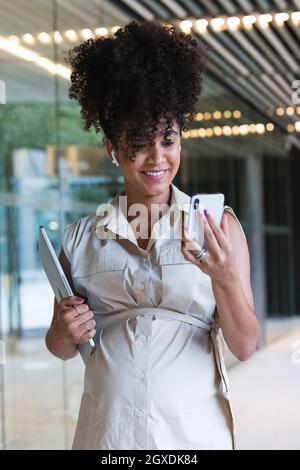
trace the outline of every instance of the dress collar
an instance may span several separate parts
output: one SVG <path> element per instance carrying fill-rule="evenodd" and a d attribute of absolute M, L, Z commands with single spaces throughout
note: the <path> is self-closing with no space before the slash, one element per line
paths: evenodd
<path fill-rule="evenodd" d="M 118 192 L 110 202 L 105 204 L 98 206 L 96 214 L 97 218 L 90 228 L 91 231 L 104 226 L 106 231 L 110 231 L 117 234 L 122 238 L 127 238 L 137 244 L 136 238 L 132 228 L 125 215 L 126 209 L 122 210 L 123 204 L 125 204 L 125 193 L 124 188 Z M 172 183 L 170 183 L 171 193 L 170 207 L 173 207 L 175 217 L 174 224 L 181 211 L 188 215 L 190 204 L 191 198 Z M 168 216 L 170 209 L 154 224 L 151 235 L 151 239 L 160 229 L 160 233 L 170 230 L 170 217 Z"/>

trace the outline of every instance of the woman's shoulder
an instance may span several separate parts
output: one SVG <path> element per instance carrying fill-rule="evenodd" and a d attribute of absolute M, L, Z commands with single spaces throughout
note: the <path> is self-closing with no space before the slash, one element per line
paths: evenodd
<path fill-rule="evenodd" d="M 70 223 L 65 226 L 65 230 L 64 231 L 65 235 L 69 237 L 70 241 L 72 238 L 73 240 L 87 236 L 93 227 L 97 218 L 97 216 L 93 215 L 88 215 L 80 218 L 75 221 Z"/>
<path fill-rule="evenodd" d="M 85 240 L 89 237 L 89 234 L 97 218 L 97 215 L 88 215 L 82 217 L 77 220 L 66 225 L 64 230 L 62 243 L 62 247 L 69 261 L 71 261 L 75 249 L 84 244 Z"/>
<path fill-rule="evenodd" d="M 91 214 L 89 215 L 87 215 L 80 218 L 71 225 L 73 225 L 78 228 L 76 230 L 89 231 L 94 224 L 97 219 L 98 219 L 97 215 Z"/>
<path fill-rule="evenodd" d="M 245 240 L 247 240 L 246 237 L 244 230 L 239 220 L 239 219 L 231 206 L 227 205 L 225 205 L 223 209 L 224 211 L 225 212 L 230 213 L 235 221 L 235 222 L 241 231 Z"/>

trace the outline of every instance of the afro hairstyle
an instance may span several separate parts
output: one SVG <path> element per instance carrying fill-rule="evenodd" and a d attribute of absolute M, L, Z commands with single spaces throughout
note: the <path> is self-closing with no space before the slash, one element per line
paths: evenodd
<path fill-rule="evenodd" d="M 182 33 L 173 26 L 161 24 L 155 21 L 138 22 L 134 20 L 110 36 L 91 38 L 68 51 L 65 61 L 71 66 L 71 85 L 69 89 L 69 96 L 80 104 L 84 130 L 89 131 L 93 126 L 96 132 L 103 132 L 105 137 L 109 138 L 116 148 L 125 140 L 126 157 L 131 159 L 141 149 L 153 145 L 158 125 L 162 123 L 166 137 L 175 120 L 178 124 L 181 132 L 187 130 L 187 125 L 195 116 L 197 102 L 202 90 L 202 73 L 206 66 L 207 51 L 203 45 L 189 34 Z"/>

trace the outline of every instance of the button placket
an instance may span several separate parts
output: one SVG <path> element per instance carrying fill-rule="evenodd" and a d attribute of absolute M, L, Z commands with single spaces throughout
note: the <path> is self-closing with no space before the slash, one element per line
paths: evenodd
<path fill-rule="evenodd" d="M 136 326 L 135 347 L 135 352 L 136 384 L 133 402 L 133 413 L 135 418 L 134 429 L 134 441 L 140 449 L 147 449 L 147 434 L 148 396 L 148 380 L 149 360 L 152 323 L 152 317 L 149 316 L 145 317 L 142 315 L 138 317 Z"/>

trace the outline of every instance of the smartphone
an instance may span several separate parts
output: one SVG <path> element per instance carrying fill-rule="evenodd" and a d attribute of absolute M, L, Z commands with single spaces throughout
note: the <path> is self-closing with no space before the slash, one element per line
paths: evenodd
<path fill-rule="evenodd" d="M 199 216 L 196 214 L 197 210 L 205 211 L 203 209 L 207 209 L 217 226 L 220 226 L 224 207 L 224 202 L 225 198 L 223 193 L 200 193 L 192 196 L 191 201 L 189 214 L 187 231 L 190 238 L 197 241 L 201 246 L 205 248 L 204 232 L 203 225 Z"/>

